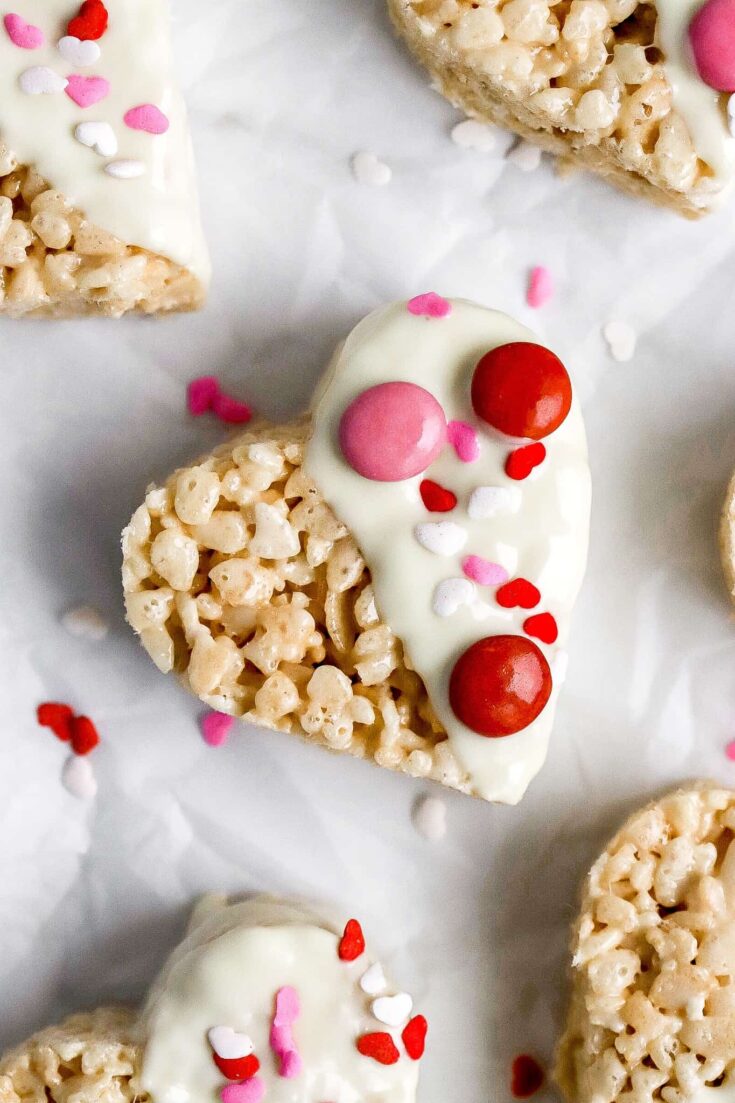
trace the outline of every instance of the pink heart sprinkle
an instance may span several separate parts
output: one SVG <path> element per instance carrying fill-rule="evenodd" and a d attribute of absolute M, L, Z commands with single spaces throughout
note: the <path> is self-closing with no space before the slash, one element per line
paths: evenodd
<path fill-rule="evenodd" d="M 298 1018 L 300 1014 L 300 1001 L 296 989 L 290 986 L 286 986 L 278 990 L 276 997 L 276 1007 L 274 1019 L 274 1025 L 279 1026 L 292 1025 Z"/>
<path fill-rule="evenodd" d="M 432 291 L 412 298 L 407 304 L 407 308 L 410 313 L 417 316 L 427 316 L 433 318 L 443 318 L 448 316 L 452 310 L 452 306 L 450 302 Z"/>
<path fill-rule="evenodd" d="M 299 1076 L 303 1068 L 303 1062 L 300 1055 L 297 1050 L 293 1049 L 285 1052 L 281 1055 L 280 1062 L 279 1075 L 285 1079 L 294 1079 Z"/>
<path fill-rule="evenodd" d="M 461 462 L 468 463 L 476 461 L 480 454 L 480 448 L 478 435 L 475 429 L 467 423 L 462 421 L 450 421 L 447 426 L 447 439 L 454 449 Z"/>
<path fill-rule="evenodd" d="M 244 424 L 250 421 L 252 417 L 252 408 L 246 404 L 239 401 L 223 393 L 219 393 L 214 396 L 211 407 L 216 416 L 226 423 L 235 424 Z"/>
<path fill-rule="evenodd" d="M 527 304 L 532 308 L 537 309 L 541 307 L 552 298 L 554 291 L 553 277 L 549 269 L 543 266 L 536 266 L 531 270 L 526 297 Z"/>
<path fill-rule="evenodd" d="M 76 74 L 70 76 L 65 90 L 70 99 L 83 109 L 93 106 L 107 97 L 110 91 L 110 84 L 105 78 L 97 76 L 84 76 Z"/>
<path fill-rule="evenodd" d="M 170 124 L 166 115 L 156 106 L 152 104 L 143 104 L 128 110 L 124 116 L 123 121 L 130 129 L 142 131 L 155 135 L 163 135 L 169 128 Z"/>
<path fill-rule="evenodd" d="M 501 585 L 509 580 L 509 572 L 500 564 L 491 562 L 479 556 L 471 555 L 464 558 L 462 562 L 462 569 L 465 576 L 481 585 L 488 586 Z"/>
<path fill-rule="evenodd" d="M 735 739 L 726 745 L 725 750 L 725 754 L 727 758 L 731 761 L 735 761 Z"/>
<path fill-rule="evenodd" d="M 265 1083 L 258 1075 L 241 1082 L 228 1084 L 220 1090 L 220 1098 L 223 1103 L 260 1103 L 265 1095 Z"/>
<path fill-rule="evenodd" d="M 204 376 L 193 379 L 187 386 L 187 411 L 194 416 L 200 416 L 211 409 L 214 399 L 219 393 L 219 382 L 215 376 Z"/>
<path fill-rule="evenodd" d="M 27 22 L 19 15 L 15 13 L 10 13 L 5 16 L 3 21 L 7 34 L 15 46 L 28 50 L 35 50 L 42 46 L 45 40 L 42 29 Z"/>
<path fill-rule="evenodd" d="M 234 717 L 223 713 L 214 711 L 205 715 L 201 720 L 201 730 L 204 741 L 208 746 L 215 747 L 221 746 L 225 743 L 234 724 Z"/>

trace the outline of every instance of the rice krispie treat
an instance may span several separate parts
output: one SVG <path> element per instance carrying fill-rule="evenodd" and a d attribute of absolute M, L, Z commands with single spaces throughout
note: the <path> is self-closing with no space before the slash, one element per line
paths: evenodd
<path fill-rule="evenodd" d="M 123 576 L 128 619 L 161 671 L 174 671 L 211 708 L 421 777 L 485 798 L 515 804 L 544 761 L 565 662 L 564 642 L 586 559 L 590 489 L 584 428 L 568 375 L 560 361 L 511 318 L 474 304 L 428 294 L 378 310 L 361 323 L 338 350 L 314 404 L 313 417 L 282 427 L 256 427 L 150 490 L 123 536 Z"/>
<path fill-rule="evenodd" d="M 187 937 L 175 951 L 152 988 L 142 1012 L 106 1009 L 73 1017 L 61 1025 L 44 1031 L 0 1059 L 0 1103 L 257 1103 L 319 1103 L 342 1100 L 380 1100 L 389 1103 L 414 1103 L 428 1026 L 425 1017 L 415 1013 L 411 996 L 392 985 L 380 963 L 368 955 L 362 930 L 356 919 L 340 926 L 301 905 L 259 896 L 237 904 L 210 896 L 195 910 Z"/>
<path fill-rule="evenodd" d="M 726 582 L 731 599 L 735 602 L 735 477 L 734 475 L 728 487 L 721 517 L 719 538 L 721 559 Z"/>
<path fill-rule="evenodd" d="M 732 113 L 729 96 L 735 89 L 735 21 L 732 17 L 732 0 L 622 0 L 388 0 L 393 21 L 415 55 L 428 68 L 436 89 L 471 116 L 513 130 L 570 164 L 593 169 L 624 189 L 693 217 L 709 212 L 727 193 L 735 171 L 735 141 L 730 132 Z"/>
<path fill-rule="evenodd" d="M 671 1103 L 729 1097 L 735 1055 L 735 793 L 703 782 L 654 802 L 627 822 L 592 868 L 584 887 L 581 915 L 575 927 L 572 948 L 572 998 L 566 1030 L 558 1052 L 556 1078 L 569 1103 L 649 1103 L 653 1099 Z"/>
<path fill-rule="evenodd" d="M 173 76 L 169 0 L 119 0 L 109 9 L 99 0 L 37 0 L 16 0 L 14 9 L 0 12 L 0 312 L 16 316 L 121 315 L 131 310 L 146 313 L 194 309 L 202 304 L 210 274 L 200 223 L 192 154 L 184 105 Z"/>

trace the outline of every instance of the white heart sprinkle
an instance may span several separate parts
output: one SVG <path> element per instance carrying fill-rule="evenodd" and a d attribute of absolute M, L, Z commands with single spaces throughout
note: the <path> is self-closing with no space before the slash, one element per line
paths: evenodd
<path fill-rule="evenodd" d="M 431 842 L 440 841 L 446 834 L 446 804 L 441 798 L 430 796 L 424 796 L 419 798 L 414 806 L 412 816 L 413 823 L 418 833 Z"/>
<path fill-rule="evenodd" d="M 408 1019 L 413 1008 L 413 1001 L 410 995 L 406 993 L 400 993 L 394 996 L 380 996 L 372 1002 L 372 1013 L 377 1020 L 385 1025 L 396 1027 L 403 1025 Z"/>
<path fill-rule="evenodd" d="M 86 147 L 90 148 L 101 156 L 108 157 L 115 156 L 118 150 L 118 140 L 112 127 L 108 122 L 92 121 L 79 124 L 75 130 L 75 139 Z"/>
<path fill-rule="evenodd" d="M 218 1026 L 208 1030 L 208 1039 L 213 1050 L 221 1058 L 227 1060 L 234 1060 L 248 1056 L 253 1053 L 254 1048 L 251 1038 L 247 1035 L 237 1032 L 229 1026 Z"/>
<path fill-rule="evenodd" d="M 632 326 L 625 322 L 612 320 L 603 327 L 603 335 L 609 346 L 612 357 L 619 362 L 627 362 L 631 360 L 635 351 L 637 336 Z"/>
<path fill-rule="evenodd" d="M 101 55 L 101 50 L 97 42 L 92 40 L 81 40 L 73 36 L 64 36 L 58 41 L 57 48 L 62 57 L 74 68 L 84 68 L 89 67 L 97 62 Z"/>
<path fill-rule="evenodd" d="M 531 144 L 522 140 L 507 153 L 506 160 L 522 171 L 529 172 L 536 170 L 540 165 L 542 154 L 540 147 Z"/>
<path fill-rule="evenodd" d="M 445 618 L 454 614 L 460 607 L 470 605 L 475 595 L 475 586 L 469 579 L 456 577 L 443 580 L 437 586 L 434 592 L 432 603 L 432 610 L 437 616 Z"/>
<path fill-rule="evenodd" d="M 96 796 L 98 788 L 91 763 L 88 757 L 84 756 L 72 755 L 66 760 L 62 772 L 62 783 L 69 793 L 80 800 L 91 800 Z"/>
<path fill-rule="evenodd" d="M 426 549 L 438 555 L 451 556 L 463 548 L 468 538 L 467 530 L 462 526 L 452 521 L 444 521 L 417 525 L 414 530 L 417 541 Z"/>
<path fill-rule="evenodd" d="M 67 87 L 68 81 L 50 68 L 45 66 L 37 66 L 24 70 L 19 77 L 19 84 L 22 91 L 27 95 L 59 94 Z"/>
<path fill-rule="evenodd" d="M 351 162 L 352 171 L 355 178 L 359 183 L 371 186 L 381 187 L 386 185 L 392 180 L 392 171 L 390 167 L 379 159 L 376 154 L 366 151 L 362 151 L 353 155 Z"/>
<path fill-rule="evenodd" d="M 484 519 L 495 516 L 501 512 L 515 512 L 521 507 L 522 495 L 521 490 L 517 487 L 478 486 L 471 493 L 468 505 L 468 515 L 474 520 Z"/>
<path fill-rule="evenodd" d="M 387 986 L 387 982 L 383 968 L 380 963 L 376 962 L 367 969 L 360 979 L 360 987 L 367 995 L 376 996 L 383 992 Z"/>
<path fill-rule="evenodd" d="M 132 179 L 142 176 L 145 172 L 145 167 L 142 162 L 135 160 L 121 160 L 108 163 L 104 171 L 110 176 L 121 179 Z"/>
<path fill-rule="evenodd" d="M 80 606 L 80 607 L 68 610 L 61 618 L 62 625 L 72 636 L 96 642 L 103 640 L 109 632 L 109 625 L 106 619 L 94 608 L 90 606 Z"/>
<path fill-rule="evenodd" d="M 473 119 L 467 119 L 455 125 L 451 132 L 452 140 L 460 147 L 481 152 L 489 152 L 495 148 L 497 137 L 497 129 Z"/>

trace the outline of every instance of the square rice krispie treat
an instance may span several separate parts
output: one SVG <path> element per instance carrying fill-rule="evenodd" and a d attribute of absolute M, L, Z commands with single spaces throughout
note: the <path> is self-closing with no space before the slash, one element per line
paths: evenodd
<path fill-rule="evenodd" d="M 185 110 L 173 73 L 168 0 L 118 0 L 109 10 L 101 0 L 17 0 L 12 11 L 4 11 L 0 28 L 0 311 L 13 316 L 67 316 L 97 313 L 117 317 L 131 310 L 148 314 L 198 308 L 204 300 L 210 271 L 199 219 L 195 177 Z"/>
<path fill-rule="evenodd" d="M 571 164 L 596 171 L 620 187 L 693 218 L 708 212 L 727 194 L 735 167 L 735 142 L 729 130 L 728 97 L 735 88 L 735 33 L 728 23 L 722 0 L 653 3 L 648 0 L 388 0 L 393 22 L 417 58 L 426 66 L 437 89 L 470 116 L 511 130 Z"/>

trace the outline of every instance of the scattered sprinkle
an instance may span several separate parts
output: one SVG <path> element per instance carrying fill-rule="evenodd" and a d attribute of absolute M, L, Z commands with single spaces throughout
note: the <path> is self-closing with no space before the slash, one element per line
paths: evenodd
<path fill-rule="evenodd" d="M 266 1093 L 265 1081 L 257 1075 L 241 1082 L 228 1084 L 220 1090 L 220 1103 L 261 1103 Z"/>
<path fill-rule="evenodd" d="M 290 986 L 284 986 L 277 992 L 275 1002 L 275 1012 L 270 1033 L 270 1045 L 279 1062 L 279 1076 L 286 1079 L 293 1079 L 300 1075 L 303 1065 L 293 1034 L 293 1025 L 300 1016 L 300 1002 L 297 990 Z"/>
<path fill-rule="evenodd" d="M 78 15 L 69 22 L 67 29 L 68 36 L 76 37 L 81 40 L 97 40 L 101 38 L 107 29 L 108 23 L 108 12 L 102 0 L 84 0 L 80 8 Z"/>
<path fill-rule="evenodd" d="M 534 309 L 540 308 L 552 298 L 554 293 L 554 286 L 552 274 L 546 266 L 535 266 L 530 273 L 526 297 L 527 304 Z"/>
<path fill-rule="evenodd" d="M 602 330 L 603 336 L 608 344 L 611 356 L 618 362 L 627 362 L 632 359 L 636 348 L 637 336 L 632 326 L 625 322 L 615 320 L 611 320 L 604 325 Z"/>
<path fill-rule="evenodd" d="M 731 761 L 735 761 L 735 739 L 725 746 L 725 754 L 727 758 Z"/>
<path fill-rule="evenodd" d="M 232 424 L 244 424 L 252 419 L 252 408 L 248 405 L 237 400 L 223 393 L 217 376 L 208 375 L 195 378 L 187 385 L 187 410 L 193 416 L 197 417 L 211 411 L 224 422 Z"/>
<path fill-rule="evenodd" d="M 540 441 L 517 448 L 508 456 L 505 466 L 505 471 L 508 477 L 517 481 L 521 481 L 528 477 L 535 468 L 544 462 L 546 455 L 546 448 Z"/>
<path fill-rule="evenodd" d="M 235 721 L 233 716 L 216 711 L 212 711 L 203 716 L 200 722 L 202 737 L 205 743 L 211 747 L 219 747 L 226 743 Z"/>
<path fill-rule="evenodd" d="M 245 424 L 252 419 L 252 410 L 250 406 L 232 397 L 220 392 L 214 398 L 212 404 L 212 412 L 222 421 L 229 424 Z"/>
<path fill-rule="evenodd" d="M 558 627 L 555 619 L 551 613 L 539 613 L 528 618 L 524 621 L 523 629 L 526 634 L 543 642 L 550 645 L 556 642 L 558 638 Z"/>
<path fill-rule="evenodd" d="M 86 109 L 99 103 L 109 95 L 110 89 L 110 83 L 106 78 L 99 76 L 86 76 L 78 74 L 71 74 L 68 78 L 65 93 L 79 108 Z"/>
<path fill-rule="evenodd" d="M 527 172 L 535 171 L 541 163 L 542 151 L 539 147 L 522 140 L 507 153 L 506 160 L 522 171 Z"/>
<path fill-rule="evenodd" d="M 75 139 L 81 144 L 91 149 L 100 156 L 106 157 L 115 156 L 118 150 L 118 140 L 112 127 L 109 123 L 102 121 L 83 122 L 77 126 L 74 132 Z"/>
<path fill-rule="evenodd" d="M 514 1059 L 511 1072 L 511 1092 L 516 1099 L 524 1099 L 528 1098 L 537 1092 L 543 1083 L 544 1079 L 544 1072 L 538 1062 L 532 1057 L 528 1055 L 520 1055 Z"/>
<path fill-rule="evenodd" d="M 62 771 L 62 783 L 70 794 L 80 800 L 92 800 L 97 795 L 98 787 L 91 762 L 88 758 L 71 755 L 64 764 Z"/>
<path fill-rule="evenodd" d="M 477 486 L 471 493 L 468 505 L 468 514 L 471 519 L 476 520 L 490 518 L 503 511 L 514 512 L 520 508 L 522 497 L 519 487 Z"/>
<path fill-rule="evenodd" d="M 254 1047 L 251 1038 L 246 1034 L 236 1032 L 231 1026 L 215 1026 L 208 1031 L 208 1040 L 214 1053 L 225 1059 L 232 1060 L 248 1056 L 253 1053 Z"/>
<path fill-rule="evenodd" d="M 100 737 L 94 724 L 88 716 L 73 716 L 70 723 L 70 736 L 72 749 L 76 755 L 86 756 L 100 743 Z"/>
<path fill-rule="evenodd" d="M 391 996 L 380 996 L 373 1000 L 371 1007 L 373 1016 L 384 1025 L 395 1027 L 403 1025 L 408 1019 L 413 1009 L 413 1001 L 411 996 L 404 992 Z"/>
<path fill-rule="evenodd" d="M 375 996 L 383 992 L 387 986 L 387 982 L 382 965 L 378 961 L 368 968 L 359 981 L 362 991 L 368 995 Z"/>
<path fill-rule="evenodd" d="M 109 633 L 109 623 L 95 607 L 85 605 L 70 609 L 61 616 L 61 623 L 68 633 L 74 637 L 100 643 Z"/>
<path fill-rule="evenodd" d="M 431 512 L 449 512 L 457 506 L 457 497 L 452 491 L 429 479 L 423 479 L 418 487 L 422 501 L 426 509 Z"/>
<path fill-rule="evenodd" d="M 124 160 L 113 161 L 106 165 L 104 171 L 113 178 L 122 179 L 133 179 L 138 178 L 144 175 L 146 170 L 143 162 L 131 159 L 122 159 Z"/>
<path fill-rule="evenodd" d="M 57 48 L 62 57 L 71 65 L 76 68 L 87 68 L 96 63 L 101 55 L 101 50 L 98 44 L 92 40 L 83 40 L 71 35 L 66 35 L 59 40 Z"/>
<path fill-rule="evenodd" d="M 446 816 L 447 812 L 446 803 L 439 797 L 428 795 L 423 795 L 415 802 L 412 814 L 412 821 L 417 832 L 430 842 L 437 842 L 445 837 L 447 830 Z"/>
<path fill-rule="evenodd" d="M 390 1034 L 386 1032 L 375 1032 L 366 1034 L 357 1039 L 356 1046 L 359 1053 L 374 1060 L 383 1065 L 392 1065 L 398 1062 L 400 1054 Z"/>
<path fill-rule="evenodd" d="M 456 577 L 443 580 L 435 589 L 432 602 L 432 609 L 435 614 L 443 618 L 451 616 L 461 607 L 471 605 L 475 595 L 475 587 L 468 579 Z"/>
<path fill-rule="evenodd" d="M 63 77 L 47 66 L 35 66 L 23 71 L 18 78 L 20 87 L 23 93 L 30 95 L 53 94 L 59 94 L 67 88 L 68 81 Z"/>
<path fill-rule="evenodd" d="M 473 463 L 479 458 L 480 452 L 479 438 L 476 430 L 470 425 L 463 421 L 453 420 L 447 423 L 447 439 L 462 463 Z"/>
<path fill-rule="evenodd" d="M 40 28 L 29 23 L 16 13 L 7 13 L 3 20 L 4 26 L 8 36 L 15 46 L 28 50 L 34 50 L 40 48 L 45 40 L 44 34 Z"/>
<path fill-rule="evenodd" d="M 428 1024 L 426 1018 L 422 1015 L 417 1015 L 407 1024 L 402 1033 L 402 1039 L 408 1055 L 412 1060 L 418 1060 L 423 1056 L 425 1049 L 425 1042 L 428 1029 Z"/>
<path fill-rule="evenodd" d="M 468 538 L 467 530 L 463 526 L 451 521 L 423 523 L 415 526 L 414 531 L 415 538 L 421 546 L 434 554 L 447 557 L 455 554 L 463 548 Z"/>
<path fill-rule="evenodd" d="M 480 556 L 471 555 L 464 558 L 462 562 L 462 569 L 466 577 L 483 586 L 500 585 L 508 580 L 510 574 L 501 564 L 492 562 Z"/>
<path fill-rule="evenodd" d="M 355 919 L 350 919 L 346 924 L 338 949 L 338 955 L 341 960 L 347 962 L 353 961 L 360 957 L 365 951 L 365 941 L 363 932 L 360 923 Z"/>
<path fill-rule="evenodd" d="M 462 148 L 474 150 L 480 152 L 490 152 L 495 148 L 497 139 L 497 130 L 493 127 L 473 119 L 467 119 L 458 123 L 452 128 L 451 137 L 454 143 Z"/>
<path fill-rule="evenodd" d="M 155 105 L 147 103 L 139 105 L 128 110 L 123 117 L 124 124 L 131 129 L 148 133 L 154 135 L 162 135 L 168 131 L 170 123 L 166 115 Z"/>
<path fill-rule="evenodd" d="M 37 720 L 39 725 L 51 729 L 57 738 L 65 742 L 71 742 L 71 721 L 74 715 L 73 709 L 65 703 L 51 702 L 45 702 L 37 707 Z"/>
<path fill-rule="evenodd" d="M 512 608 L 519 607 L 525 609 L 535 608 L 541 600 L 541 594 L 537 587 L 526 579 L 519 577 L 501 586 L 496 593 L 496 600 L 498 605 L 504 608 Z"/>
<path fill-rule="evenodd" d="M 392 180 L 392 170 L 388 165 L 380 160 L 376 154 L 368 151 L 360 151 L 353 155 L 351 161 L 352 172 L 355 179 L 359 184 L 375 187 L 384 187 Z"/>
<path fill-rule="evenodd" d="M 452 313 L 452 304 L 448 300 L 433 292 L 429 292 L 416 296 L 407 302 L 408 312 L 416 316 L 426 316 L 437 319 L 445 318 Z"/>

